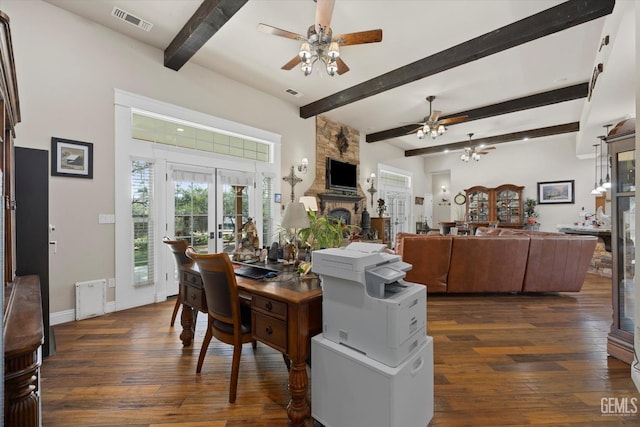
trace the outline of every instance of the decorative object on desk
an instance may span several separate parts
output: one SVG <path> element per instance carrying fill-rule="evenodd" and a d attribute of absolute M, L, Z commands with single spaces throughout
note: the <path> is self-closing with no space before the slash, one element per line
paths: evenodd
<path fill-rule="evenodd" d="M 290 173 L 290 174 L 284 177 L 283 178 L 284 181 L 290 184 L 291 188 L 291 202 L 294 202 L 295 198 L 295 193 L 294 189 L 297 184 L 303 181 L 302 178 L 299 177 L 295 175 L 295 171 L 294 166 L 291 166 Z"/>
<path fill-rule="evenodd" d="M 280 245 L 276 242 L 273 242 L 268 252 L 267 259 L 270 262 L 277 262 L 279 258 L 278 253 L 280 249 Z"/>
<path fill-rule="evenodd" d="M 539 182 L 537 183 L 538 193 L 538 204 L 571 204 L 575 203 L 574 186 L 574 180 L 568 180 L 564 181 L 557 181 Z"/>
<path fill-rule="evenodd" d="M 529 224 L 534 224 L 537 222 L 536 218 L 538 218 L 538 214 L 536 211 L 536 207 L 537 203 L 535 199 L 527 198 L 524 202 L 524 214 L 525 218 Z"/>
<path fill-rule="evenodd" d="M 309 217 L 303 203 L 297 202 L 291 202 L 286 207 L 283 219 L 282 220 L 282 228 L 288 230 L 293 229 L 294 231 L 287 247 L 287 254 L 284 261 L 295 261 L 297 257 L 298 234 L 301 229 L 308 228 L 310 224 Z"/>
<path fill-rule="evenodd" d="M 377 206 L 378 217 L 382 218 L 386 210 L 385 200 L 381 198 L 377 200 L 378 208 Z"/>
<path fill-rule="evenodd" d="M 51 176 L 60 176 L 93 179 L 93 144 L 91 143 L 51 137 Z"/>
<path fill-rule="evenodd" d="M 260 248 L 259 239 L 255 225 L 253 222 L 251 217 L 249 217 L 246 223 L 242 225 L 241 232 L 241 239 L 240 243 L 233 254 L 233 261 L 248 261 L 257 259 L 256 251 Z"/>
<path fill-rule="evenodd" d="M 371 206 L 373 209 L 373 204 L 374 196 L 377 191 L 375 187 L 375 182 L 376 174 L 372 172 L 370 175 L 370 177 L 366 179 L 366 182 L 370 184 L 370 186 L 367 190 L 367 192 L 369 192 L 371 196 Z"/>

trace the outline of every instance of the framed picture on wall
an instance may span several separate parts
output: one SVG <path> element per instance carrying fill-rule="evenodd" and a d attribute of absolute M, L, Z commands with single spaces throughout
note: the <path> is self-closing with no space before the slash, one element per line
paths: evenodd
<path fill-rule="evenodd" d="M 93 179 L 93 144 L 91 143 L 51 137 L 51 176 L 60 176 Z"/>
<path fill-rule="evenodd" d="M 559 181 L 539 182 L 537 183 L 538 197 L 538 204 L 570 204 L 575 203 L 574 188 L 574 180 L 569 180 L 565 181 Z"/>

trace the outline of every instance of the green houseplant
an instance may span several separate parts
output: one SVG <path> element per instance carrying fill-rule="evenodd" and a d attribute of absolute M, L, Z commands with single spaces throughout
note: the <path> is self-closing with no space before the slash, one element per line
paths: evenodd
<path fill-rule="evenodd" d="M 299 233 L 301 241 L 306 243 L 310 246 L 312 250 L 325 248 L 340 247 L 344 241 L 345 233 L 348 233 L 352 227 L 343 223 L 341 219 L 337 219 L 329 216 L 319 216 L 316 212 L 309 210 L 308 213 L 310 224 L 308 228 L 301 229 Z"/>
<path fill-rule="evenodd" d="M 537 200 L 531 198 L 527 198 L 524 202 L 524 212 L 525 220 L 531 224 L 535 224 L 537 222 L 536 218 L 538 217 L 538 213 L 536 211 Z"/>

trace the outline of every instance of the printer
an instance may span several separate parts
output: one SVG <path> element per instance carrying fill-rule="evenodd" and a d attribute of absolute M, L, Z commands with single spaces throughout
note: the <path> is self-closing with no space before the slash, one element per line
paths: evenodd
<path fill-rule="evenodd" d="M 384 244 L 354 242 L 345 247 L 317 250 L 312 253 L 313 271 L 320 276 L 323 293 L 323 336 L 327 339 L 350 348 L 389 367 L 397 367 L 426 342 L 426 290 L 425 286 L 403 281 L 406 273 L 413 266 L 402 261 L 399 255 L 386 253 Z"/>

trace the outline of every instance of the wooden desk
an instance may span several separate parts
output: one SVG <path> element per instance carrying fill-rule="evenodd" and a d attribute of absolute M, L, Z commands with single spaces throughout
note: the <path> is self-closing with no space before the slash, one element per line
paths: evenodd
<path fill-rule="evenodd" d="M 288 387 L 291 399 L 287 407 L 288 416 L 294 426 L 303 425 L 311 414 L 309 402 L 307 398 L 308 380 L 306 369 L 306 362 L 310 352 L 310 338 L 322 331 L 322 291 L 317 278 L 301 278 L 293 273 L 285 272 L 275 279 L 255 280 L 236 276 L 239 292 L 251 298 L 253 336 L 257 340 L 287 355 L 291 362 Z M 197 311 L 207 312 L 206 300 L 199 271 L 196 266 L 189 269 L 181 269 L 180 288 L 183 304 L 181 319 L 183 330 L 180 336 L 184 346 L 192 345 Z"/>

